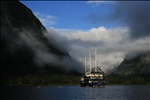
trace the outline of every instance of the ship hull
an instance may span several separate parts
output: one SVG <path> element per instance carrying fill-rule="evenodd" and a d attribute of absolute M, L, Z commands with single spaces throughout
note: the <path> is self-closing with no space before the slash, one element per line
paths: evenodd
<path fill-rule="evenodd" d="M 98 81 L 93 81 L 89 80 L 91 81 L 80 81 L 80 86 L 83 87 L 99 87 L 105 85 L 105 81 L 101 81 L 97 80 Z"/>

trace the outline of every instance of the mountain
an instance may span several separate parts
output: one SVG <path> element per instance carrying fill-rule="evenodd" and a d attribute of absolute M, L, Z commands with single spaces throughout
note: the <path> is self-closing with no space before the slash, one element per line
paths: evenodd
<path fill-rule="evenodd" d="M 150 51 L 146 51 L 148 52 L 133 52 L 129 53 L 118 67 L 112 71 L 111 75 L 120 76 L 150 76 Z"/>
<path fill-rule="evenodd" d="M 17 0 L 15 1 L 1 1 L 1 75 L 3 78 L 7 78 L 8 76 L 15 75 L 19 75 L 32 74 L 41 72 L 46 73 L 66 73 L 70 71 L 72 72 L 76 72 L 78 67 L 77 65 L 73 70 L 73 66 L 71 69 L 70 66 L 66 64 L 68 63 L 73 65 L 77 62 L 73 60 L 63 46 L 58 45 L 57 41 L 51 37 L 47 30 L 46 29 L 39 20 L 32 12 L 32 11 L 20 2 Z"/>

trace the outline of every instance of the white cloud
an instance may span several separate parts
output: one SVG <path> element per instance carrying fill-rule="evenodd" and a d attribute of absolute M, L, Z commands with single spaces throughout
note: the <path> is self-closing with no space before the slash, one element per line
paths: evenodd
<path fill-rule="evenodd" d="M 45 27 L 50 27 L 55 24 L 57 23 L 55 21 L 56 17 L 54 17 L 54 16 L 41 13 L 37 12 L 34 12 L 35 15 L 41 22 Z"/>
<path fill-rule="evenodd" d="M 87 1 L 87 4 L 89 4 L 93 7 L 96 7 L 103 3 L 112 3 L 112 1 Z"/>
<path fill-rule="evenodd" d="M 97 3 L 97 4 L 110 2 L 111 1 L 87 1 L 87 3 Z"/>
<path fill-rule="evenodd" d="M 79 62 L 73 59 L 70 59 L 70 57 L 66 57 L 68 56 L 62 58 L 62 59 L 54 54 L 50 52 L 50 50 L 49 46 L 45 44 L 41 41 L 38 40 L 40 39 L 38 39 L 30 32 L 25 29 L 21 32 L 20 33 L 20 38 L 23 39 L 26 44 L 32 49 L 34 53 L 34 57 L 33 59 L 36 64 L 40 67 L 42 67 L 46 65 L 50 65 L 50 66 L 52 65 L 56 67 L 63 68 L 64 71 L 68 71 L 73 70 L 80 72 L 83 72 L 83 68 L 81 62 Z M 54 45 L 57 46 L 61 46 L 57 43 L 58 42 L 53 39 L 55 38 L 49 38 L 48 36 L 48 38 L 50 42 L 55 41 Z M 47 36 L 49 35 L 45 35 L 43 36 Z M 62 47 L 60 47 L 61 49 L 62 51 Z M 45 32 L 44 34 L 46 34 Z"/>
<path fill-rule="evenodd" d="M 147 37 L 140 39 L 132 41 L 130 38 L 129 34 L 128 34 L 130 30 L 127 28 L 122 28 L 106 29 L 106 28 L 102 26 L 103 27 L 93 28 L 87 31 L 79 30 L 72 30 L 62 29 L 50 28 L 49 31 L 51 34 L 55 33 L 56 37 L 57 39 L 63 46 L 68 48 L 69 47 L 68 51 L 70 55 L 74 58 L 78 60 L 83 61 L 85 56 L 88 57 L 89 57 L 90 52 L 92 52 L 92 58 L 94 54 L 94 49 L 97 48 L 97 57 L 98 65 L 105 71 L 103 72 L 107 72 L 116 66 L 120 64 L 128 52 L 142 50 L 142 51 L 147 50 L 149 50 L 150 41 L 149 40 L 150 37 Z M 59 38 L 57 38 L 58 37 L 59 35 Z"/>

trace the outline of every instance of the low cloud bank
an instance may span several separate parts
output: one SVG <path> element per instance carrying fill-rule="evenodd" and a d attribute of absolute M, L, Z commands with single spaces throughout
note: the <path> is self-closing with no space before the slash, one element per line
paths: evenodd
<path fill-rule="evenodd" d="M 33 36 L 30 32 L 26 31 L 22 31 L 24 32 L 21 32 L 20 37 L 21 38 L 27 43 L 34 52 L 34 61 L 37 65 L 41 67 L 45 65 L 57 66 L 59 70 L 59 67 L 61 67 L 65 70 L 63 71 L 68 71 L 72 70 L 80 72 L 83 72 L 83 67 L 82 63 L 79 62 L 74 59 L 70 58 L 72 57 L 67 56 L 60 58 L 59 55 L 54 54 L 50 52 L 50 48 L 45 44 L 41 41 Z M 50 36 L 46 38 L 49 39 L 51 38 L 52 39 L 48 41 L 50 42 L 53 41 L 52 45 L 57 45 L 55 46 L 60 48 L 57 48 L 66 52 L 68 51 L 65 51 L 65 48 L 61 47 L 61 45 L 56 41 L 55 40 L 53 37 L 54 36 Z M 43 33 L 43 34 L 47 34 L 46 36 L 48 36 L 48 34 L 47 33 Z"/>
<path fill-rule="evenodd" d="M 150 50 L 150 43 L 149 39 L 150 37 L 145 37 L 138 39 L 134 40 L 130 40 L 130 32 L 129 34 L 130 29 L 126 27 L 125 28 L 123 27 L 111 29 L 106 29 L 106 28 L 102 26 L 103 27 L 93 28 L 87 31 L 79 30 L 71 30 L 73 31 L 65 29 L 50 28 L 48 29 L 49 33 L 54 34 L 59 42 L 64 46 L 64 47 L 69 48 L 68 51 L 71 56 L 75 59 L 79 60 L 80 61 L 84 64 L 84 57 L 89 57 L 90 52 L 91 52 L 93 57 L 95 48 L 97 49 L 97 62 L 100 67 L 105 73 L 109 73 L 110 71 L 121 63 L 125 57 L 129 52 L 140 51 L 142 52 Z"/>

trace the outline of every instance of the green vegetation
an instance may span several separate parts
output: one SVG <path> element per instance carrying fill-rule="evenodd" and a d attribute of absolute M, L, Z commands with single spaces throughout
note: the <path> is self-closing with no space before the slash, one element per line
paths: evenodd
<path fill-rule="evenodd" d="M 32 75 L 16 76 L 12 76 L 7 79 L 3 85 L 8 86 L 30 86 L 47 85 L 80 85 L 80 77 L 82 76 L 78 75 L 68 75 L 62 74 L 64 75 L 58 74 L 36 74 Z M 110 76 L 106 76 L 106 85 L 117 84 L 127 85 L 134 84 L 139 84 L 141 85 L 146 84 L 150 84 L 150 78 L 148 77 L 140 76 L 136 76 L 120 77 Z"/>
<path fill-rule="evenodd" d="M 80 76 L 68 75 L 52 74 L 37 74 L 35 75 L 16 76 L 12 76 L 8 78 L 9 79 L 5 81 L 4 85 L 9 86 L 31 86 L 46 85 L 79 85 L 80 80 Z"/>
<path fill-rule="evenodd" d="M 106 79 L 106 84 L 118 84 L 127 85 L 136 84 L 141 85 L 146 84 L 150 84 L 150 77 L 146 76 L 148 77 L 140 76 L 131 76 L 123 77 L 115 76 L 117 77 L 113 76 L 107 76 Z"/>

